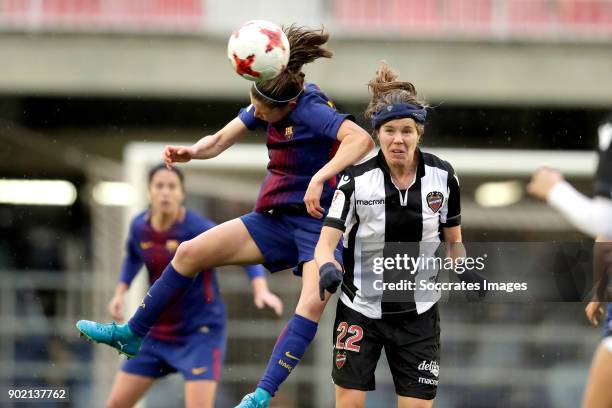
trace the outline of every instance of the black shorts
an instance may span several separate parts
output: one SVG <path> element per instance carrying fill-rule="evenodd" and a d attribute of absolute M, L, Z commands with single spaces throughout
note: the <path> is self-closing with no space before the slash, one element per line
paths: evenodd
<path fill-rule="evenodd" d="M 371 319 L 348 307 L 339 298 L 336 314 L 333 337 L 334 344 L 332 377 L 335 384 L 344 388 L 367 391 L 375 389 L 375 371 L 383 346 L 389 364 L 397 395 L 428 400 L 435 399 L 438 383 L 440 348 L 440 328 L 437 304 L 420 316 L 415 311 L 389 316 L 385 316 L 381 319 Z"/>

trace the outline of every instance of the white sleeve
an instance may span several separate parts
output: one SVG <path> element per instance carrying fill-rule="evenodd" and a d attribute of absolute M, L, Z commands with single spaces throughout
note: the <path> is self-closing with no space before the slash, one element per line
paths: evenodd
<path fill-rule="evenodd" d="M 564 181 L 554 186 L 547 198 L 548 203 L 554 208 L 561 212 L 564 217 L 579 230 L 584 233 L 593 237 L 601 235 L 607 237 L 612 237 L 612 200 L 599 197 L 592 199 L 575 190 L 568 182 Z"/>

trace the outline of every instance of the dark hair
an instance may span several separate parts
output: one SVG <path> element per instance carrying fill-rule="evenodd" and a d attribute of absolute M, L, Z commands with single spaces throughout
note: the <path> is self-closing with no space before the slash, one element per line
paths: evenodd
<path fill-rule="evenodd" d="M 254 98 L 272 108 L 284 106 L 291 100 L 298 96 L 304 85 L 305 74 L 301 70 L 304 65 L 312 62 L 321 57 L 330 58 L 334 55 L 332 52 L 322 47 L 329 39 L 329 33 L 325 32 L 323 28 L 316 30 L 309 30 L 304 27 L 293 24 L 283 29 L 288 39 L 290 47 L 290 57 L 286 68 L 276 77 L 267 81 L 261 81 L 252 87 L 251 92 Z M 275 102 L 265 98 L 260 93 L 270 97 L 272 99 L 285 102 Z"/>
<path fill-rule="evenodd" d="M 165 163 L 159 163 L 150 169 L 148 175 L 148 184 L 152 184 L 151 183 L 154 177 L 159 171 L 166 170 L 172 172 L 174 172 L 178 177 L 180 181 L 181 186 L 183 187 L 184 183 L 184 173 L 175 166 L 171 168 L 173 169 L 168 169 Z"/>
<path fill-rule="evenodd" d="M 419 97 L 418 93 L 415 87 L 411 82 L 405 81 L 397 81 L 398 74 L 394 71 L 384 62 L 383 62 L 375 77 L 369 81 L 368 88 L 371 95 L 371 100 L 364 114 L 367 119 L 371 120 L 374 114 L 385 106 L 393 104 L 405 103 L 427 107 L 425 101 Z M 424 132 L 424 124 L 417 123 L 415 124 L 420 137 Z M 378 134 L 375 129 L 375 136 Z"/>

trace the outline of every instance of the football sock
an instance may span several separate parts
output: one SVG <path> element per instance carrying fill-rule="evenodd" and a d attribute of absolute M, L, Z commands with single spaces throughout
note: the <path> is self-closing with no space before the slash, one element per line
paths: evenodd
<path fill-rule="evenodd" d="M 194 280 L 178 273 L 170 263 L 165 269 L 162 274 L 149 289 L 136 313 L 128 322 L 130 329 L 136 334 L 140 336 L 145 336 L 158 319 L 162 312 L 177 301 L 189 288 Z"/>
<path fill-rule="evenodd" d="M 317 330 L 318 324 L 313 321 L 296 314 L 289 321 L 281 333 L 277 341 L 263 377 L 257 386 L 265 390 L 273 396 L 278 389 L 281 383 L 285 381 L 288 376 L 298 363 L 303 356 L 307 348 L 314 338 Z"/>

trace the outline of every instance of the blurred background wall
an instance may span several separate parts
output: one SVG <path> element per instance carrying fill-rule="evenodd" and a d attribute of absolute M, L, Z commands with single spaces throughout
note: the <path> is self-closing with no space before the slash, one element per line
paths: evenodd
<path fill-rule="evenodd" d="M 534 167 L 547 163 L 560 167 L 583 192 L 590 192 L 597 124 L 612 110 L 612 0 L 313 0 L 309 1 L 135 0 L 0 0 L 0 385 L 68 385 L 73 390 L 73 406 L 101 406 L 119 361 L 108 351 L 78 340 L 73 324 L 79 318 L 108 319 L 105 308 L 116 282 L 128 218 L 145 205 L 143 173 L 160 158 L 162 142 L 192 142 L 225 124 L 247 103 L 249 84 L 232 73 L 224 50 L 231 31 L 247 20 L 260 18 L 284 24 L 296 23 L 329 29 L 334 59 L 306 66 L 307 79 L 320 85 L 342 110 L 353 113 L 367 130 L 362 114 L 369 99 L 366 86 L 383 59 L 412 82 L 433 107 L 422 148 L 435 150 L 454 164 L 461 178 L 464 238 L 473 241 L 588 241 L 544 205 L 523 196 L 523 186 Z M 437 407 L 575 407 L 580 397 L 592 351 L 600 333 L 586 326 L 581 303 L 476 305 L 442 308 L 442 371 Z M 275 339 L 297 299 L 299 282 L 287 272 L 271 278 L 272 287 L 286 299 L 286 316 L 279 320 L 252 308 L 247 283 L 239 270 L 225 267 L 220 274 L 231 317 L 229 350 L 219 395 L 219 407 L 228 406 L 257 382 Z M 219 222 L 251 210 L 266 165 L 262 133 L 248 136 L 234 157 L 235 165 L 188 166 L 189 205 Z M 276 407 L 331 407 L 332 401 L 330 332 L 334 308 L 328 308 L 316 343 L 283 389 Z M 180 395 L 180 378 L 157 386 L 146 406 L 175 406 Z M 378 391 L 371 396 L 368 407 L 392 407 L 395 400 L 387 368 L 381 362 Z"/>

